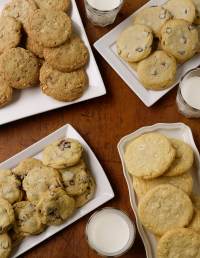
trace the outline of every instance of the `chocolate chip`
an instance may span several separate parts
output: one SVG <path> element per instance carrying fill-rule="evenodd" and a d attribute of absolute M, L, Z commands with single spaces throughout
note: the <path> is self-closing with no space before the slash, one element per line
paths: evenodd
<path fill-rule="evenodd" d="M 165 67 L 167 65 L 165 64 L 167 63 L 163 62 L 160 64 Z"/>
<path fill-rule="evenodd" d="M 70 180 L 69 183 L 71 186 L 75 185 L 75 184 L 74 180 Z"/>
<path fill-rule="evenodd" d="M 183 37 L 181 37 L 180 41 L 182 44 L 186 44 L 187 43 L 187 39 L 184 35 Z"/>
<path fill-rule="evenodd" d="M 185 9 L 184 12 L 186 15 L 188 13 L 187 9 Z"/>
<path fill-rule="evenodd" d="M 138 47 L 137 49 L 136 47 L 136 51 L 139 52 L 143 52 L 143 48 Z"/>
<path fill-rule="evenodd" d="M 185 51 L 183 50 L 181 50 L 177 52 L 181 55 L 184 55 L 185 53 Z"/>
<path fill-rule="evenodd" d="M 170 34 L 172 31 L 173 30 L 169 27 L 166 28 L 166 33 Z"/>
<path fill-rule="evenodd" d="M 62 139 L 58 145 L 58 146 L 63 152 L 64 149 L 71 148 L 71 143 L 67 141 L 63 140 Z"/>
<path fill-rule="evenodd" d="M 157 75 L 158 74 L 156 69 L 152 71 L 151 70 L 151 75 Z"/>

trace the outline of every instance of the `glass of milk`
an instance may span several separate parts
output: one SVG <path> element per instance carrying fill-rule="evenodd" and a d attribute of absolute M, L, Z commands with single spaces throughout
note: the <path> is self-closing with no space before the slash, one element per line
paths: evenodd
<path fill-rule="evenodd" d="M 200 68 L 197 68 L 192 70 L 185 74 L 180 83 L 177 95 L 177 99 L 176 100 L 179 111 L 184 115 L 189 118 L 200 118 Z"/>
<path fill-rule="evenodd" d="M 99 255 L 109 257 L 115 257 L 120 256 L 128 251 L 132 246 L 135 240 L 136 232 L 135 226 L 128 216 L 120 210 L 113 208 L 108 207 L 98 211 L 91 216 L 87 224 L 86 229 L 86 236 L 89 246 L 99 254 Z"/>
<path fill-rule="evenodd" d="M 103 27 L 113 23 L 115 19 L 123 4 L 123 0 L 84 0 L 85 2 L 85 6 L 86 12 L 88 19 L 94 24 Z"/>

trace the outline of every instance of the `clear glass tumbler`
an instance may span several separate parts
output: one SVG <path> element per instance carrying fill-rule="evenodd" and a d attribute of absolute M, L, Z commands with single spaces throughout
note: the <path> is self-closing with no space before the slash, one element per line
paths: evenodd
<path fill-rule="evenodd" d="M 84 0 L 85 4 L 86 13 L 89 20 L 95 25 L 99 26 L 104 27 L 114 22 L 116 17 L 122 6 L 124 1 L 123 0 L 119 0 L 118 3 L 118 5 L 113 9 L 108 9 L 107 11 L 105 7 L 105 11 L 102 7 L 102 9 L 97 9 L 97 7 L 91 5 L 90 1 L 88 0 Z M 98 0 L 101 1 L 103 0 Z M 106 0 L 109 1 L 111 0 Z"/>
<path fill-rule="evenodd" d="M 192 104 L 187 103 L 190 102 L 186 100 L 183 95 L 182 90 L 183 85 L 187 79 L 194 77 L 199 77 L 200 79 L 200 68 L 196 68 L 196 69 L 191 70 L 184 75 L 180 82 L 178 89 L 176 101 L 179 112 L 185 116 L 189 118 L 200 118 L 200 109 L 198 109 L 192 106 Z M 199 103 L 200 101 L 200 94 L 199 97 Z M 195 93 L 196 92 L 192 93 L 195 94 Z M 198 94 L 197 92 L 196 94 Z"/>

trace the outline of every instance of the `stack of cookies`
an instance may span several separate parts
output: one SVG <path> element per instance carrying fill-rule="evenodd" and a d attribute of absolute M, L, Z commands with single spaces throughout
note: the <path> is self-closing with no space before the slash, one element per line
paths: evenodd
<path fill-rule="evenodd" d="M 4 106 L 12 100 L 13 93 L 13 89 L 21 90 L 30 87 L 39 85 L 43 93 L 59 101 L 72 101 L 81 97 L 88 85 L 88 78 L 84 68 L 88 61 L 89 57 L 88 50 L 78 35 L 74 32 L 71 19 L 66 13 L 70 7 L 70 0 L 12 0 L 3 10 L 0 19 L 0 106 Z"/>
<path fill-rule="evenodd" d="M 63 223 L 74 213 L 77 208 L 81 207 L 93 198 L 96 186 L 93 178 L 89 171 L 84 158 L 83 148 L 77 140 L 67 138 L 56 141 L 44 148 L 42 161 L 34 158 L 28 158 L 22 161 L 14 168 L 0 171 L 0 257 L 4 258 L 9 257 L 12 247 L 18 245 L 23 238 L 30 235 L 35 235 L 44 231 L 47 226 L 52 225 L 59 225 Z"/>
<path fill-rule="evenodd" d="M 120 57 L 130 64 L 130 66 L 136 70 L 140 81 L 147 90 L 163 90 L 170 87 L 175 82 L 177 70 L 177 65 L 185 62 L 194 56 L 200 50 L 199 37 L 200 11 L 200 5 L 198 0 L 168 0 L 163 6 L 154 6 L 142 9 L 137 15 L 133 17 L 133 24 L 124 30 L 119 37 L 117 41 L 117 51 Z"/>
<path fill-rule="evenodd" d="M 156 132 L 144 134 L 129 142 L 126 147 L 124 157 L 126 166 L 133 179 L 133 187 L 137 195 L 138 201 L 138 215 L 141 222 L 145 228 L 155 235 L 156 239 L 158 239 L 157 256 L 159 258 L 186 257 L 182 254 L 193 252 L 195 254 L 189 257 L 200 257 L 200 196 L 195 196 L 192 194 L 193 186 L 193 179 L 191 173 L 194 161 L 194 156 L 192 148 L 187 144 L 181 140 L 170 138 Z M 176 256 L 180 253 L 182 256 Z"/>

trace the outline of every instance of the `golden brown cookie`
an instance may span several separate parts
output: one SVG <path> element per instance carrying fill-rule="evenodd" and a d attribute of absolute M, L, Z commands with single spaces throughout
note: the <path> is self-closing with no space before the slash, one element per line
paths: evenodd
<path fill-rule="evenodd" d="M 11 87 L 10 83 L 4 79 L 4 77 L 1 73 L 0 75 L 0 107 L 2 107 L 6 105 L 12 101 L 13 93 L 13 89 Z"/>
<path fill-rule="evenodd" d="M 49 64 L 45 62 L 42 67 L 40 71 L 40 82 L 41 82 L 40 86 L 43 93 L 57 100 L 66 102 L 75 100 L 81 97 L 86 89 L 88 85 L 88 78 L 86 72 L 82 69 L 69 73 L 64 73 L 53 69 Z"/>
<path fill-rule="evenodd" d="M 4 233 L 5 234 L 0 234 L 0 257 L 3 258 L 9 258 L 11 252 L 12 246 L 11 240 L 8 234 Z"/>
<path fill-rule="evenodd" d="M 53 10 L 68 11 L 70 6 L 71 0 L 35 0 L 35 1 L 37 5 L 40 9 Z"/>

